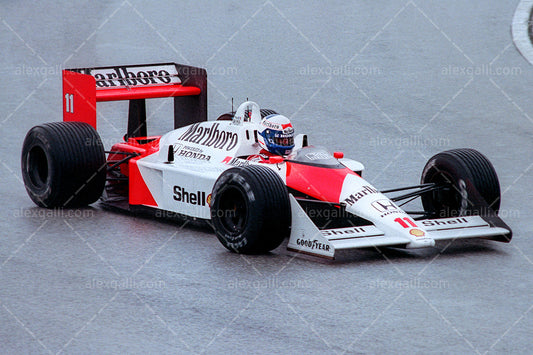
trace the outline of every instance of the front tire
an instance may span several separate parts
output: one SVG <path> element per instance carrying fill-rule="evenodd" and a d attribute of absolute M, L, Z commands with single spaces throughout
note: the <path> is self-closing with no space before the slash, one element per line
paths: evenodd
<path fill-rule="evenodd" d="M 443 188 L 421 195 L 422 203 L 425 211 L 439 218 L 460 216 L 479 212 L 480 205 L 484 208 L 488 207 L 497 213 L 500 207 L 500 187 L 496 171 L 488 159 L 481 153 L 473 149 L 455 149 L 436 154 L 427 162 L 422 173 L 421 184 L 432 183 L 444 186 Z M 479 201 L 480 196 L 484 201 Z"/>
<path fill-rule="evenodd" d="M 22 175 L 26 189 L 30 197 L 38 206 L 48 208 L 75 207 L 85 206 L 94 202 L 102 195 L 106 178 L 106 162 L 104 149 L 99 136 L 95 129 L 87 123 L 79 122 L 56 122 L 34 126 L 27 134 L 23 144 L 21 160 Z"/>
<path fill-rule="evenodd" d="M 266 253 L 278 247 L 290 234 L 291 216 L 290 203 L 287 188 L 279 176 L 271 169 L 265 166 L 252 165 L 242 168 L 232 168 L 224 171 L 218 179 L 213 189 L 211 209 L 213 227 L 220 242 L 228 249 L 237 253 L 250 254 Z"/>

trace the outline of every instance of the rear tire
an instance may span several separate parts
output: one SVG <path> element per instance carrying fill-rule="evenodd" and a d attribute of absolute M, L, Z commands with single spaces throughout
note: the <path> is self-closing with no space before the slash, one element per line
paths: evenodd
<path fill-rule="evenodd" d="M 500 207 L 500 187 L 497 175 L 493 166 L 483 154 L 473 149 L 455 149 L 435 154 L 427 163 L 422 173 L 421 183 L 449 184 L 450 186 L 421 195 L 424 210 L 440 218 L 460 216 L 470 214 L 479 207 L 476 198 L 477 194 L 470 188 L 473 187 L 488 206 L 497 213 Z"/>
<path fill-rule="evenodd" d="M 252 254 L 266 253 L 276 248 L 290 235 L 291 217 L 290 203 L 287 188 L 281 179 L 272 169 L 263 166 L 252 165 L 242 168 L 232 168 L 224 171 L 218 179 L 213 189 L 211 209 L 212 221 L 217 237 L 226 248 L 237 253 Z"/>
<path fill-rule="evenodd" d="M 85 206 L 94 202 L 101 196 L 105 185 L 106 177 L 106 162 L 104 149 L 99 136 L 95 129 L 87 123 L 79 122 L 56 122 L 34 126 L 27 134 L 23 144 L 21 160 L 22 175 L 26 189 L 31 199 L 40 207 L 52 208 Z"/>

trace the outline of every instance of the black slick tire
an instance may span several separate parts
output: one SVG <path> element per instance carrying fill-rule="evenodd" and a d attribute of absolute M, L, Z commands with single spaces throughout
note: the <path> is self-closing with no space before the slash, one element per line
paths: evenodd
<path fill-rule="evenodd" d="M 86 206 L 96 201 L 102 194 L 106 179 L 106 162 L 104 149 L 100 137 L 94 128 L 87 123 L 79 122 L 55 122 L 35 126 L 27 133 L 22 148 L 21 163 L 22 175 L 26 189 L 30 197 L 38 206 L 47 208 L 78 207 Z"/>
<path fill-rule="evenodd" d="M 430 158 L 422 171 L 421 184 L 432 183 L 446 186 L 446 187 L 421 195 L 422 203 L 425 211 L 429 212 L 437 218 L 452 217 L 472 214 L 479 206 L 488 207 L 497 213 L 500 207 L 500 187 L 497 175 L 493 166 L 485 156 L 476 150 L 463 148 L 445 151 L 437 154 Z M 480 197 L 484 200 L 479 202 Z"/>
<path fill-rule="evenodd" d="M 215 232 L 220 242 L 228 249 L 237 253 L 250 254 L 266 253 L 276 248 L 290 235 L 291 217 L 290 203 L 287 188 L 279 176 L 271 169 L 265 166 L 251 165 L 249 166 L 232 168 L 223 172 L 216 182 L 213 189 L 211 208 L 211 218 Z"/>

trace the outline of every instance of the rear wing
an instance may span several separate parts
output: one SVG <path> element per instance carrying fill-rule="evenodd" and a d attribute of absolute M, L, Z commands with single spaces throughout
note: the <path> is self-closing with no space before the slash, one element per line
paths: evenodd
<path fill-rule="evenodd" d="M 179 128 L 196 122 L 207 121 L 207 76 L 206 69 L 173 63 L 162 63 L 158 64 L 136 65 L 68 69 L 62 70 L 63 92 L 63 121 L 79 121 L 88 123 L 96 129 L 96 103 L 106 101 L 129 100 L 128 128 L 127 137 L 142 137 L 147 136 L 146 122 L 146 106 L 145 99 L 151 98 L 174 97 L 174 128 Z"/>

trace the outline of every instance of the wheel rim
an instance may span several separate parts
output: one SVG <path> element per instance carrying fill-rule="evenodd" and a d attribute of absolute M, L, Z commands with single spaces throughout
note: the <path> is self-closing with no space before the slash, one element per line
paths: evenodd
<path fill-rule="evenodd" d="M 217 212 L 218 216 L 217 216 L 225 233 L 233 236 L 241 234 L 246 227 L 248 210 L 248 205 L 246 197 L 242 191 L 234 187 L 228 187 L 223 191 L 222 191 L 218 197 L 219 201 Z"/>
<path fill-rule="evenodd" d="M 39 146 L 34 146 L 29 151 L 27 159 L 27 163 L 28 175 L 32 184 L 39 188 L 44 187 L 49 177 L 48 160 L 47 156 L 43 148 Z"/>

